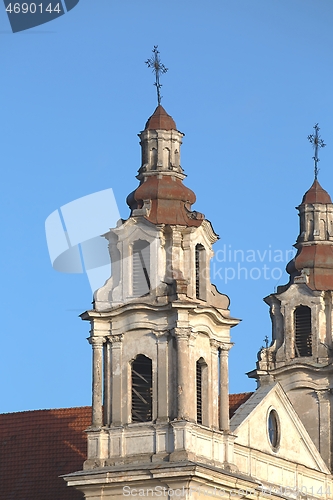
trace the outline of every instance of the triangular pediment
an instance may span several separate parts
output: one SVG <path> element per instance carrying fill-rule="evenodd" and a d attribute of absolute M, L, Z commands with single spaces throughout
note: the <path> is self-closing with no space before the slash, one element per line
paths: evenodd
<path fill-rule="evenodd" d="M 328 474 L 330 473 L 319 452 L 310 437 L 288 398 L 278 382 L 273 386 L 262 386 L 241 406 L 236 411 L 230 422 L 231 431 L 237 436 L 235 443 L 274 457 L 286 460 Z M 277 418 L 277 431 L 278 435 L 276 447 L 272 441 L 272 434 L 269 430 L 269 416 L 272 412 Z"/>

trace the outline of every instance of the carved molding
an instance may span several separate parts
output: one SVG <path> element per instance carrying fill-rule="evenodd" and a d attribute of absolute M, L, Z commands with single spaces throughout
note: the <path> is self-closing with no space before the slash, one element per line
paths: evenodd
<path fill-rule="evenodd" d="M 106 342 L 106 338 L 104 337 L 100 337 L 92 336 L 87 339 L 90 344 L 91 344 L 93 348 L 102 348 L 103 344 Z"/>
<path fill-rule="evenodd" d="M 111 344 L 117 344 L 122 342 L 124 337 L 124 334 L 114 334 L 116 335 L 112 335 L 108 336 L 108 339 Z"/>
<path fill-rule="evenodd" d="M 175 327 L 173 331 L 174 335 L 177 339 L 177 340 L 181 340 L 183 339 L 188 340 L 191 336 L 192 332 L 193 333 L 191 328 L 189 327 L 183 327 L 185 328 L 179 327 Z"/>

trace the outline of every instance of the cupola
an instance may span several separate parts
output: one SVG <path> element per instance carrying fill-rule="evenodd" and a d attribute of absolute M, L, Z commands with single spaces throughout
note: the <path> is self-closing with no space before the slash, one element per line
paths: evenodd
<path fill-rule="evenodd" d="M 333 290 L 333 205 L 329 194 L 322 188 L 317 179 L 315 179 L 311 187 L 303 196 L 302 202 L 298 208 L 300 219 L 300 232 L 295 245 L 298 251 L 296 256 L 287 266 L 287 271 L 291 276 L 290 284 L 294 282 L 304 282 L 313 290 Z"/>
<path fill-rule="evenodd" d="M 127 203 L 131 210 L 131 216 L 143 215 L 148 220 L 154 224 L 173 224 L 197 227 L 201 225 L 204 218 L 203 214 L 191 210 L 191 206 L 195 203 L 196 199 L 194 192 L 183 184 L 183 179 L 186 177 L 180 163 L 180 149 L 184 134 L 178 131 L 175 122 L 171 116 L 167 114 L 164 108 L 159 104 L 147 122 L 144 130 L 139 134 L 142 151 L 142 161 L 137 177 L 140 182 L 139 186 L 127 197 Z"/>

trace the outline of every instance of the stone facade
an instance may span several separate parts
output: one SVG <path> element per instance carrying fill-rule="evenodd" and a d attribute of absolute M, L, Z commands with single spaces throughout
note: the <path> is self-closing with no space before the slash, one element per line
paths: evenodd
<path fill-rule="evenodd" d="M 220 293 L 210 281 L 210 262 L 217 237 L 209 221 L 201 214 L 191 210 L 196 195 L 182 183 L 185 177 L 180 160 L 180 150 L 183 134 L 177 130 L 174 120 L 159 105 L 141 133 L 142 163 L 138 174 L 139 186 L 127 198 L 132 214 L 103 236 L 109 241 L 112 270 L 111 278 L 95 293 L 93 309 L 82 314 L 81 318 L 91 323 L 90 340 L 93 352 L 93 419 L 88 431 L 88 456 L 82 470 L 65 477 L 68 484 L 83 492 L 87 500 L 119 499 L 125 496 L 180 496 L 184 498 L 273 498 L 319 498 L 327 500 L 333 496 L 330 455 L 331 438 L 326 436 L 330 425 L 331 336 L 332 314 L 330 282 L 319 269 L 329 268 L 331 204 L 317 185 L 305 197 L 300 208 L 302 231 L 297 244 L 300 252 L 290 267 L 291 282 L 266 299 L 271 308 L 273 327 L 273 344 L 259 353 L 258 368 L 249 375 L 258 379 L 259 388 L 237 411 L 229 422 L 228 356 L 231 346 L 230 329 L 240 321 L 230 316 L 228 297 Z M 321 245 L 319 260 L 305 268 L 302 264 L 313 242 Z M 309 334 L 303 327 L 310 316 L 313 327 Z"/>

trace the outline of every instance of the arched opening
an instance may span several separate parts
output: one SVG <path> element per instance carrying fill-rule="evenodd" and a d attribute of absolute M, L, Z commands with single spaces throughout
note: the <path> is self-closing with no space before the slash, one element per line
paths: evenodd
<path fill-rule="evenodd" d="M 197 244 L 195 248 L 195 274 L 196 296 L 197 299 L 206 300 L 206 259 L 206 254 L 204 246 L 201 244 Z"/>
<path fill-rule="evenodd" d="M 132 412 L 131 410 L 132 418 L 132 422 L 147 422 L 152 420 L 152 360 L 144 355 L 139 354 L 132 364 Z"/>
<path fill-rule="evenodd" d="M 170 152 L 169 148 L 164 148 L 163 151 L 163 166 L 169 169 L 170 171 L 171 167 L 170 156 Z"/>
<path fill-rule="evenodd" d="M 207 425 L 207 403 L 208 405 L 207 396 L 208 390 L 207 369 L 207 365 L 202 357 L 196 363 L 196 420 L 198 424 Z"/>
<path fill-rule="evenodd" d="M 157 150 L 156 148 L 152 148 L 150 152 L 150 161 L 151 169 L 156 169 L 157 165 Z"/>
<path fill-rule="evenodd" d="M 294 320 L 295 342 L 295 357 L 301 357 L 312 356 L 312 342 L 311 319 L 311 309 L 306 306 L 301 305 L 295 308 L 294 315 Z"/>
<path fill-rule="evenodd" d="M 147 241 L 139 240 L 134 242 L 133 247 L 133 280 L 132 293 L 134 297 L 139 297 L 149 293 L 150 289 L 150 280 L 149 275 L 150 265 L 149 244 Z"/>

